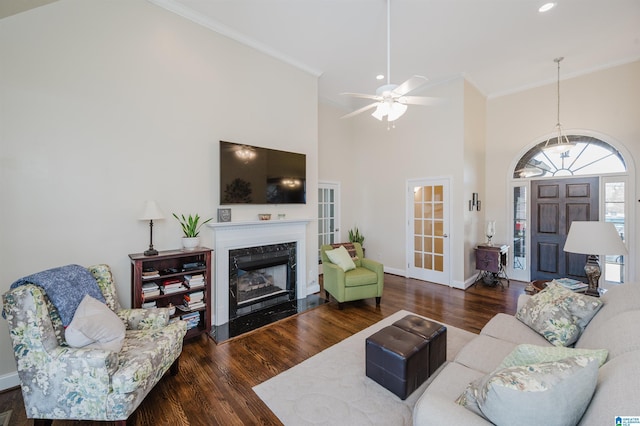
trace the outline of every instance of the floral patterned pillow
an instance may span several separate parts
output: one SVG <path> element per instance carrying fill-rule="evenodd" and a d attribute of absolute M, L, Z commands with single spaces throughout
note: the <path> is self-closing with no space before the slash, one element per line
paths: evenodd
<path fill-rule="evenodd" d="M 467 388 L 455 402 L 498 425 L 523 425 L 527 424 L 554 425 L 573 425 L 577 424 L 587 407 L 595 390 L 598 373 L 598 359 L 585 356 L 575 356 L 556 361 L 499 369 L 469 384 Z"/>
<path fill-rule="evenodd" d="M 516 318 L 540 334 L 555 346 L 569 346 L 577 341 L 584 328 L 602 306 L 602 301 L 597 298 L 576 293 L 551 281 L 544 290 L 531 297 L 517 313 Z"/>

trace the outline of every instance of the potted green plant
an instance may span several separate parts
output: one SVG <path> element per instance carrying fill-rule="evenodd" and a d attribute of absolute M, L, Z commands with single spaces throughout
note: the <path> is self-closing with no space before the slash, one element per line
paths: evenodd
<path fill-rule="evenodd" d="M 212 220 L 212 217 L 200 223 L 200 216 L 196 213 L 194 217 L 190 214 L 187 218 L 184 214 L 179 215 L 172 213 L 175 218 L 177 219 L 181 226 L 183 231 L 182 245 L 185 250 L 193 250 L 200 245 L 199 231 L 202 226 Z"/>
<path fill-rule="evenodd" d="M 357 227 L 354 228 L 349 230 L 348 233 L 349 242 L 357 242 L 361 244 L 362 245 L 365 239 L 366 238 L 362 235 Z"/>

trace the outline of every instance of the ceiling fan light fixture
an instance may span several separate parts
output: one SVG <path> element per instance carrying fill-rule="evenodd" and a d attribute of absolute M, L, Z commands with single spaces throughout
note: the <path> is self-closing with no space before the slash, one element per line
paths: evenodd
<path fill-rule="evenodd" d="M 390 122 L 394 121 L 401 117 L 405 113 L 407 109 L 407 105 L 399 102 L 393 102 L 395 103 L 391 104 L 387 119 Z"/>
<path fill-rule="evenodd" d="M 371 114 L 374 118 L 375 118 L 381 121 L 384 117 L 388 115 L 389 111 L 389 107 L 387 103 L 383 101 L 382 101 L 377 104 L 376 110 Z"/>

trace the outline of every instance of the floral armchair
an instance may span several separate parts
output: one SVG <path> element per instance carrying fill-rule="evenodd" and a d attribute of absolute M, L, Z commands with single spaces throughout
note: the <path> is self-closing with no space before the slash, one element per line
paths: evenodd
<path fill-rule="evenodd" d="M 105 349 L 76 348 L 69 346 L 65 340 L 65 331 L 59 313 L 41 287 L 28 283 L 12 289 L 3 295 L 3 315 L 8 320 L 27 417 L 36 419 L 35 424 L 50 424 L 52 419 L 96 420 L 113 421 L 120 425 L 125 425 L 127 419 L 135 410 L 149 392 L 168 370 L 176 374 L 186 328 L 185 321 L 169 322 L 169 309 L 123 309 L 118 300 L 110 268 L 103 264 L 87 268 L 95 278 L 108 306 L 127 325 L 122 348 L 118 353 Z"/>

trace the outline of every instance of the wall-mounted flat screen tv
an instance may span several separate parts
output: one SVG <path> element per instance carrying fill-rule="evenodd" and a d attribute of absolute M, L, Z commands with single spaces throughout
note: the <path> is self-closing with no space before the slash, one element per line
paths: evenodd
<path fill-rule="evenodd" d="M 306 204 L 306 156 L 302 154 L 259 147 L 229 142 L 220 141 L 220 205 L 237 204 Z"/>

